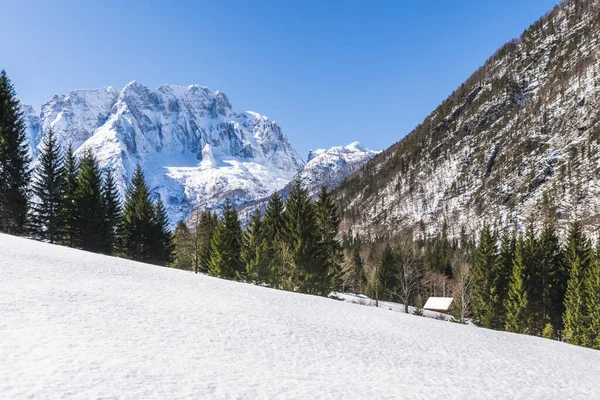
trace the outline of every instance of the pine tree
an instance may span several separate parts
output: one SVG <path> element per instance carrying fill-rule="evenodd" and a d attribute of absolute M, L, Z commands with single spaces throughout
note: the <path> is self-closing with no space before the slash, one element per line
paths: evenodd
<path fill-rule="evenodd" d="M 564 328 L 564 336 L 567 341 L 576 345 L 583 345 L 585 342 L 586 319 L 584 278 L 590 265 L 591 252 L 590 245 L 581 228 L 581 226 L 576 220 L 571 226 L 567 241 L 567 247 L 565 253 L 566 263 L 569 273 L 569 278 L 565 295 L 565 310 L 563 318 Z"/>
<path fill-rule="evenodd" d="M 102 190 L 102 178 L 100 169 L 97 161 L 91 150 L 86 150 L 81 159 L 80 168 L 77 180 L 77 190 L 75 196 L 75 210 L 76 208 L 75 220 L 77 236 L 75 241 L 77 246 L 85 250 L 107 254 L 111 252 L 108 243 L 108 225 L 106 221 L 106 213 L 105 202 Z"/>
<path fill-rule="evenodd" d="M 241 260 L 241 228 L 236 209 L 231 204 L 228 199 L 224 206 L 223 215 L 216 228 L 211 244 L 212 250 L 209 267 L 209 274 L 227 279 L 239 279 L 243 277 L 245 268 Z"/>
<path fill-rule="evenodd" d="M 55 135 L 52 129 L 49 129 L 43 140 L 33 182 L 32 189 L 37 201 L 33 204 L 33 215 L 32 220 L 34 233 L 39 237 L 53 243 L 60 239 L 64 226 L 61 211 L 63 206 L 65 191 L 65 174 L 62 155 Z"/>
<path fill-rule="evenodd" d="M 323 263 L 318 250 L 318 227 L 315 207 L 308 194 L 307 190 L 301 186 L 299 179 L 296 179 L 285 203 L 284 219 L 285 223 L 285 230 L 284 239 L 289 251 L 292 260 L 291 264 L 295 266 L 295 270 L 291 272 L 294 285 L 299 292 L 328 295 L 321 290 L 321 286 L 318 280 L 322 278 Z"/>
<path fill-rule="evenodd" d="M 566 289 L 567 277 L 564 265 L 562 249 L 561 249 L 558 236 L 554 224 L 548 223 L 544 227 L 540 235 L 539 242 L 539 262 L 540 266 L 542 290 L 541 289 L 542 299 L 541 303 L 542 309 L 542 318 L 544 326 L 550 323 L 554 332 L 561 334 L 563 328 L 562 323 L 562 316 L 564 312 L 564 298 Z"/>
<path fill-rule="evenodd" d="M 599 257 L 600 253 L 600 242 L 599 242 L 590 262 L 589 268 L 585 271 L 583 279 L 584 300 L 584 318 L 583 345 L 592 348 L 600 349 L 600 261 Z"/>
<path fill-rule="evenodd" d="M 496 234 L 488 224 L 484 224 L 483 228 L 480 235 L 480 240 L 475 250 L 473 266 L 473 276 L 472 305 L 473 319 L 479 325 L 485 327 L 491 327 L 494 317 L 492 303 L 493 286 L 495 279 L 493 275 L 497 261 L 498 253 L 496 244 L 497 238 Z"/>
<path fill-rule="evenodd" d="M 211 255 L 212 253 L 212 242 L 218 223 L 218 218 L 215 212 L 204 211 L 201 215 L 200 221 L 195 232 L 195 237 L 196 255 L 194 259 L 196 269 L 200 272 L 205 273 L 209 273 Z"/>
<path fill-rule="evenodd" d="M 180 220 L 177 225 L 174 232 L 173 239 L 175 251 L 174 252 L 174 260 L 172 266 L 174 268 L 185 270 L 193 270 L 194 252 L 194 243 L 193 245 L 194 238 L 192 233 L 183 220 Z"/>
<path fill-rule="evenodd" d="M 5 71 L 3 69 L 0 73 L 0 231 L 12 234 L 21 234 L 25 232 L 27 224 L 27 217 L 29 209 L 29 197 L 28 188 L 30 176 L 29 164 L 30 158 L 28 153 L 24 122 L 22 116 L 21 106 L 13 86 Z"/>
<path fill-rule="evenodd" d="M 242 260 L 246 266 L 246 275 L 250 280 L 259 284 L 270 282 L 271 278 L 269 264 L 269 248 L 264 233 L 264 226 L 262 222 L 260 210 L 256 210 L 252 215 L 247 231 L 243 235 L 243 245 L 241 255 Z"/>
<path fill-rule="evenodd" d="M 360 254 L 361 250 L 361 240 L 357 237 L 347 253 L 345 259 L 342 277 L 342 289 L 344 292 L 348 291 L 352 293 L 362 293 L 367 284 L 367 278 L 364 269 L 364 263 Z"/>
<path fill-rule="evenodd" d="M 120 251 L 123 256 L 138 261 L 148 261 L 152 259 L 155 243 L 155 209 L 150 197 L 150 192 L 141 168 L 138 164 L 135 171 L 127 191 L 121 220 L 118 231 L 118 239 Z"/>
<path fill-rule="evenodd" d="M 157 265 L 165 266 L 169 264 L 173 261 L 173 256 L 174 248 L 172 234 L 169 228 L 169 223 L 166 211 L 162 200 L 159 198 L 154 204 L 154 211 L 152 221 L 152 231 L 150 235 L 153 244 L 151 254 L 151 262 Z"/>
<path fill-rule="evenodd" d="M 386 300 L 395 301 L 397 300 L 397 296 L 396 292 L 398 284 L 398 280 L 397 278 L 398 272 L 396 268 L 396 258 L 392 247 L 388 244 L 383 250 L 380 262 L 378 266 L 374 284 L 378 289 L 379 299 Z"/>
<path fill-rule="evenodd" d="M 524 256 L 523 258 L 525 270 L 525 285 L 527 293 L 528 307 L 527 314 L 530 326 L 528 330 L 529 334 L 540 336 L 545 324 L 543 315 L 544 311 L 544 307 L 543 303 L 544 281 L 547 277 L 545 273 L 546 266 L 543 266 L 540 261 L 540 245 L 536 235 L 533 222 L 531 220 L 527 226 L 524 237 Z"/>
<path fill-rule="evenodd" d="M 270 198 L 264 213 L 263 222 L 264 233 L 267 244 L 269 254 L 270 284 L 273 287 L 281 288 L 281 279 L 283 279 L 283 272 L 284 262 L 281 257 L 283 256 L 282 251 L 287 246 L 283 240 L 283 233 L 285 228 L 283 219 L 284 205 L 281 196 L 276 191 Z"/>
<path fill-rule="evenodd" d="M 74 247 L 77 234 L 76 213 L 76 207 L 77 179 L 79 172 L 79 167 L 78 162 L 74 154 L 73 149 L 70 143 L 64 157 L 65 185 L 64 197 L 62 203 L 61 216 L 64 226 L 63 231 L 63 238 L 62 242 L 70 247 Z"/>
<path fill-rule="evenodd" d="M 111 170 L 108 170 L 105 177 L 103 187 L 103 193 L 105 205 L 107 229 L 108 234 L 107 241 L 107 249 L 110 249 L 111 254 L 116 248 L 117 234 L 117 230 L 121 215 L 121 204 L 117 187 Z"/>
<path fill-rule="evenodd" d="M 338 233 L 340 218 L 337 206 L 333 198 L 328 192 L 326 187 L 322 186 L 315 206 L 319 240 L 318 246 L 319 256 L 322 261 L 322 268 L 315 277 L 316 283 L 319 287 L 317 291 L 324 294 L 328 294 L 331 289 L 335 287 L 339 287 L 340 274 L 341 270 L 342 252 L 341 246 L 336 237 Z"/>
<path fill-rule="evenodd" d="M 513 267 L 513 259 L 515 252 L 515 233 L 506 230 L 501 237 L 500 251 L 494 268 L 492 290 L 490 298 L 492 310 L 491 313 L 492 318 L 490 328 L 500 330 L 505 329 L 506 322 L 505 318 L 506 314 L 506 309 L 505 305 L 508 294 L 508 289 Z"/>
<path fill-rule="evenodd" d="M 521 235 L 517 241 L 512 271 L 509 284 L 506 302 L 506 308 L 505 327 L 506 331 L 518 333 L 527 333 L 530 324 L 528 312 L 528 294 L 525 286 L 526 266 L 528 259 L 528 251 L 526 241 Z"/>

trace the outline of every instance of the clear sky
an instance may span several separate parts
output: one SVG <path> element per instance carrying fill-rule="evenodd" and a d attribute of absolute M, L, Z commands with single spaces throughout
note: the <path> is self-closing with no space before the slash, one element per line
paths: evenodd
<path fill-rule="evenodd" d="M 155 88 L 162 83 L 184 85 L 196 83 L 227 93 L 236 110 L 253 110 L 278 121 L 301 156 L 305 158 L 309 149 L 327 147 L 359 141 L 371 149 L 383 149 L 402 138 L 456 88 L 500 46 L 520 33 L 556 4 L 558 0 L 504 0 L 418 1 L 396 0 L 294 1 L 279 0 L 253 1 L 78 0 L 0 0 L 0 67 L 7 70 L 23 103 L 34 105 L 37 109 L 53 95 L 74 89 L 110 86 L 121 88 L 133 80 Z"/>

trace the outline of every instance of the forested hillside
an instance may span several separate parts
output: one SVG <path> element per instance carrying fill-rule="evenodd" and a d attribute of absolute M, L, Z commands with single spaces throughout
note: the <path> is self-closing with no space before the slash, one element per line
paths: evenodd
<path fill-rule="evenodd" d="M 600 122 L 600 3 L 596 0 L 572 0 L 563 3 L 528 28 L 519 39 L 508 42 L 407 136 L 376 157 L 337 190 L 344 214 L 342 230 L 360 234 L 365 238 L 393 234 L 400 226 L 425 235 L 439 234 L 446 225 L 448 237 L 458 237 L 461 231 L 478 232 L 486 221 L 499 227 L 522 230 L 528 218 L 532 217 L 538 226 L 549 220 L 556 222 L 561 237 L 565 237 L 569 221 L 579 220 L 588 233 L 595 232 L 599 222 L 600 190 L 599 178 Z"/>

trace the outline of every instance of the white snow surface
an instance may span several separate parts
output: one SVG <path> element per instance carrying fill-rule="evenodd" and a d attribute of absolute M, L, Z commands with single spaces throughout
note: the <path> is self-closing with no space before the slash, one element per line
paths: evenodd
<path fill-rule="evenodd" d="M 0 236 L 0 398 L 98 399 L 277 398 L 335 399 L 344 398 L 459 398 L 588 399 L 600 397 L 600 352 L 533 337 L 473 328 L 324 298 L 291 293 L 118 259 L 5 235 Z"/>

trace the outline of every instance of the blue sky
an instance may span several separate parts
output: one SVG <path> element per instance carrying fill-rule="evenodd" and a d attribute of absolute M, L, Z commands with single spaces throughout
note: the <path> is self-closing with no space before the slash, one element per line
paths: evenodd
<path fill-rule="evenodd" d="M 0 67 L 7 70 L 22 101 L 37 108 L 53 95 L 74 89 L 110 86 L 121 88 L 133 79 L 155 88 L 163 83 L 183 85 L 197 83 L 227 93 L 235 109 L 256 111 L 278 121 L 302 157 L 311 149 L 350 143 L 357 140 L 373 149 L 383 149 L 402 138 L 456 88 L 500 46 L 520 33 L 556 4 L 559 0 L 366 1 L 232 1 L 148 1 L 0 0 Z"/>

